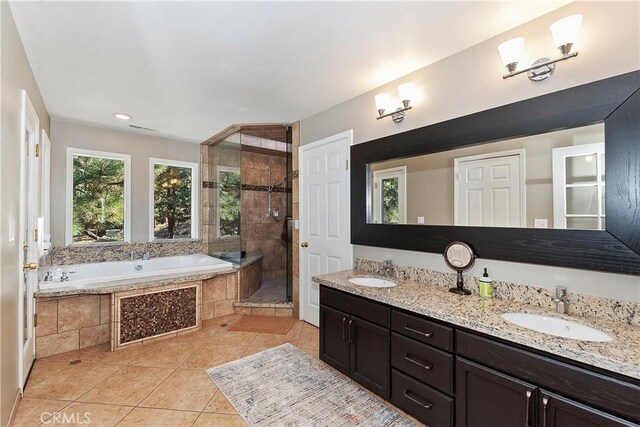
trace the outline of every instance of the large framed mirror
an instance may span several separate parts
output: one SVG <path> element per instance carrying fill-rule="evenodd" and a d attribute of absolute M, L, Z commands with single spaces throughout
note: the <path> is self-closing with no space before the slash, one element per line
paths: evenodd
<path fill-rule="evenodd" d="M 353 146 L 351 150 L 352 172 L 352 244 L 441 253 L 450 241 L 461 240 L 471 243 L 478 257 L 640 275 L 640 72 L 636 71 Z"/>

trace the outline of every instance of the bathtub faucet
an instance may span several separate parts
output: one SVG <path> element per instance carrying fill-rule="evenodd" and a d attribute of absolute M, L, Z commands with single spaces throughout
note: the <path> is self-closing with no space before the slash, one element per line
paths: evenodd
<path fill-rule="evenodd" d="M 150 252 L 145 252 L 143 255 L 142 259 L 144 260 L 148 260 L 152 257 L 151 256 Z"/>
<path fill-rule="evenodd" d="M 130 261 L 135 261 L 136 259 L 136 251 L 133 249 L 131 249 L 130 254 Z"/>

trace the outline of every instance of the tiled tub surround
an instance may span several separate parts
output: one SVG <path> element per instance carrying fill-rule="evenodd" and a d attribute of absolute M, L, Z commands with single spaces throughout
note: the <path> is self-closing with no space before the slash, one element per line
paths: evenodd
<path fill-rule="evenodd" d="M 109 295 L 78 295 L 62 297 L 37 298 L 36 303 L 37 320 L 36 333 L 36 357 L 39 358 L 101 344 L 108 343 L 110 335 L 111 304 Z"/>
<path fill-rule="evenodd" d="M 156 242 L 122 243 L 104 243 L 92 245 L 75 245 L 64 247 L 54 247 L 46 257 L 41 261 L 41 265 L 45 266 L 54 265 L 64 265 L 129 260 L 132 249 L 136 252 L 137 258 L 141 258 L 145 252 L 149 252 L 152 258 L 200 253 L 202 252 L 202 242 L 198 239 L 190 239 L 188 240 L 160 241 Z"/>
<path fill-rule="evenodd" d="M 568 315 L 595 318 L 625 323 L 633 326 L 640 327 L 640 304 L 631 302 L 574 293 L 569 288 L 566 300 Z M 493 286 L 495 298 L 522 303 L 551 310 L 555 309 L 555 305 L 552 300 L 555 296 L 555 291 L 533 285 L 496 281 Z M 392 280 L 410 280 L 422 284 L 440 286 L 447 289 L 456 285 L 456 273 L 446 273 L 425 269 L 407 266 L 394 265 Z M 355 263 L 355 269 L 365 274 L 383 275 L 383 263 L 380 261 L 356 258 Z M 465 276 L 465 287 L 472 291 L 473 295 L 478 295 L 478 278 Z"/>
<path fill-rule="evenodd" d="M 395 307 L 403 309 L 529 347 L 631 377 L 640 379 L 640 327 L 630 325 L 626 322 L 606 320 L 594 317 L 577 317 L 563 316 L 538 305 L 504 299 L 484 299 L 475 294 L 468 296 L 461 296 L 448 292 L 449 283 L 436 285 L 401 277 L 402 269 L 397 267 L 396 272 L 401 271 L 393 279 L 399 285 L 393 288 L 372 288 L 351 284 L 348 280 L 353 277 L 377 275 L 369 270 L 351 270 L 317 276 L 312 280 L 323 285 L 374 300 Z M 504 320 L 499 314 L 512 311 L 521 312 L 541 313 L 551 316 L 563 317 L 598 328 L 614 336 L 614 341 L 603 343 L 589 342 L 560 338 L 519 327 Z M 357 265 L 361 266 L 370 262 L 360 260 Z M 433 275 L 433 280 L 437 280 L 437 276 Z"/>

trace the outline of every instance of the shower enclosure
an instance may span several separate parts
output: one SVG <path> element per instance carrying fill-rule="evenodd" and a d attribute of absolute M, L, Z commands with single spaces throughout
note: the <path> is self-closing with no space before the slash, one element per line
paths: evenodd
<path fill-rule="evenodd" d="M 202 144 L 202 202 L 203 206 L 202 225 L 203 242 L 209 255 L 229 260 L 241 267 L 239 303 L 279 304 L 292 302 L 292 228 L 291 155 L 290 128 L 285 125 L 248 125 L 233 126 Z"/>

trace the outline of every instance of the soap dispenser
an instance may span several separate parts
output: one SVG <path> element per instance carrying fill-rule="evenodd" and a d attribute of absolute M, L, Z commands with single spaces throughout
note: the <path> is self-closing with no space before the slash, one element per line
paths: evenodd
<path fill-rule="evenodd" d="M 489 276 L 486 268 L 484 268 L 484 272 L 482 276 L 479 280 L 479 293 L 481 297 L 486 298 L 493 298 L 493 280 Z"/>

